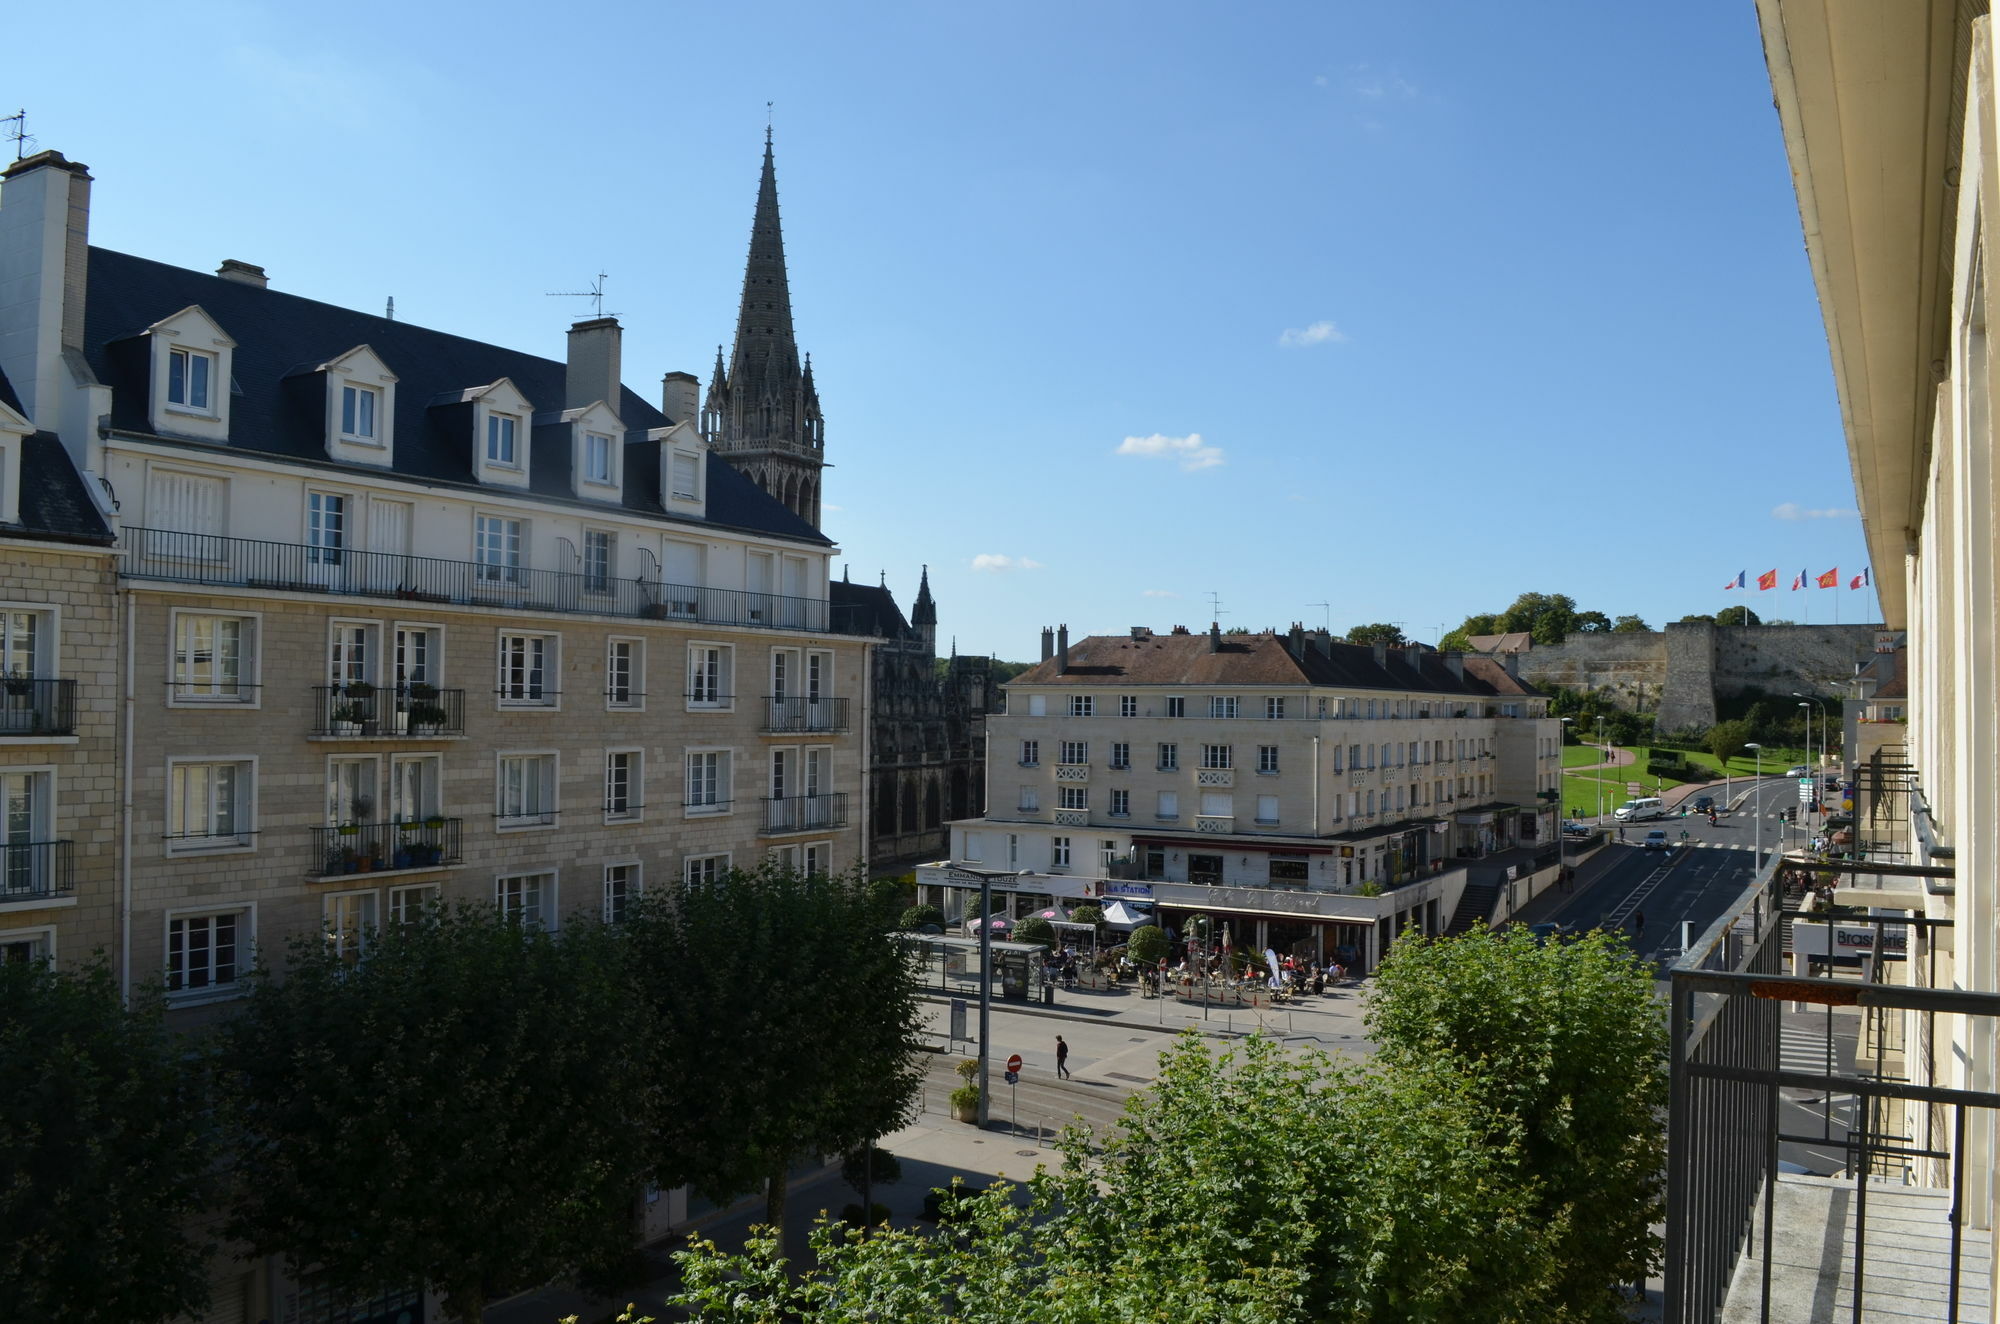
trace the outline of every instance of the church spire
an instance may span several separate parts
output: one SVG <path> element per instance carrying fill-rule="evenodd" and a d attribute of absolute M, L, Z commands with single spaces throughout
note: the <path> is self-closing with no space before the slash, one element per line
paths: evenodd
<path fill-rule="evenodd" d="M 724 382 L 712 444 L 768 492 L 817 527 L 821 507 L 820 480 L 824 463 L 822 423 L 816 394 L 796 344 L 779 209 L 772 138 L 768 127 L 734 342 L 725 374 L 718 357 L 717 380 Z"/>
<path fill-rule="evenodd" d="M 916 626 L 935 626 L 937 620 L 935 603 L 928 583 L 927 564 L 922 569 L 919 588 L 912 606 L 911 623 Z"/>

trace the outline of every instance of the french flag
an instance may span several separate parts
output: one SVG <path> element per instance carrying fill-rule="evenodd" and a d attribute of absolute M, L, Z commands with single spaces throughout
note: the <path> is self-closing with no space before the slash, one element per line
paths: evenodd
<path fill-rule="evenodd" d="M 1852 578 L 1850 585 L 1850 590 L 1857 590 L 1872 585 L 1868 569 L 1864 568 L 1862 573 Z"/>
<path fill-rule="evenodd" d="M 1725 584 L 1725 590 L 1730 590 L 1744 588 L 1747 584 L 1747 572 L 1740 571 L 1738 575 L 1731 581 Z"/>

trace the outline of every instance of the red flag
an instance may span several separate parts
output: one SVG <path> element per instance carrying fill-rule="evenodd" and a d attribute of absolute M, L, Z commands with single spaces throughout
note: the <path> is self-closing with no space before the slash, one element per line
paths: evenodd
<path fill-rule="evenodd" d="M 1857 575 L 1850 580 L 1849 587 L 1852 590 L 1859 590 L 1863 585 L 1863 576 Z"/>
<path fill-rule="evenodd" d="M 1768 591 L 1776 588 L 1778 581 L 1778 572 L 1774 569 L 1760 574 L 1757 584 L 1760 591 Z"/>
<path fill-rule="evenodd" d="M 1835 567 L 1817 577 L 1817 586 L 1822 589 L 1829 588 L 1837 588 L 1839 584 L 1839 571 Z"/>

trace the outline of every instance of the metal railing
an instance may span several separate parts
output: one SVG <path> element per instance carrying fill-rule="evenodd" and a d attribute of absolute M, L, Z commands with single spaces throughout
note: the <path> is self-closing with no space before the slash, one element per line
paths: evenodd
<path fill-rule="evenodd" d="M 853 608 L 834 608 L 827 600 L 632 579 L 607 579 L 589 574 L 513 565 L 323 547 L 127 526 L 123 578 L 274 591 L 315 593 L 553 613 L 599 615 L 822 633 L 855 633 L 860 621 Z"/>
<path fill-rule="evenodd" d="M 763 799 L 764 812 L 761 831 L 766 834 L 842 828 L 847 822 L 847 793 L 830 793 L 818 795 Z"/>
<path fill-rule="evenodd" d="M 461 863 L 461 819 L 437 817 L 396 823 L 355 824 L 312 828 L 312 848 L 308 863 L 308 877 L 323 879 L 355 874 L 451 866 Z"/>
<path fill-rule="evenodd" d="M 68 679 L 44 679 L 11 675 L 0 679 L 0 736 L 58 736 L 74 734 L 75 726 L 75 681 Z"/>
<path fill-rule="evenodd" d="M 36 900 L 67 896 L 73 892 L 73 843 L 70 839 L 38 842 L 15 842 L 0 844 L 0 901 L 13 902 Z"/>
<path fill-rule="evenodd" d="M 312 687 L 312 735 L 419 739 L 464 735 L 464 690 L 426 687 L 413 694 L 410 687 L 379 688 L 350 685 Z"/>
<path fill-rule="evenodd" d="M 1852 1226 L 1803 1229 L 1829 1255 L 1817 1274 L 1836 1277 L 1852 1303 L 1840 1313 L 1857 1321 L 1890 1317 L 1867 1309 L 1868 1196 L 1884 1176 L 1919 1184 L 1926 1173 L 1949 1181 L 1949 1247 L 1941 1290 L 1946 1320 L 1962 1318 L 1965 1143 L 1968 1109 L 2000 1110 L 2000 1094 L 1932 1085 L 1937 1016 L 2000 1018 L 2000 994 L 1881 983 L 1891 949 L 1883 929 L 1898 926 L 1925 938 L 1950 921 L 1877 913 L 1858 920 L 1877 932 L 1861 979 L 1788 977 L 1782 966 L 1792 912 L 1785 907 L 1776 858 L 1748 890 L 1670 969 L 1670 1090 L 1664 1316 L 1670 1324 L 1711 1324 L 1722 1317 L 1745 1256 L 1754 1256 L 1761 1319 L 1773 1319 L 1773 1289 L 1781 1143 L 1838 1151 L 1853 1194 L 1830 1205 L 1829 1222 L 1846 1219 Z M 1827 1007 L 1824 1051 L 1811 1054 L 1783 1047 L 1786 1003 Z M 1832 1017 L 1836 1006 L 1861 1010 L 1856 1049 L 1873 1048 L 1873 1057 L 1843 1072 Z M 1917 1044 L 1915 1081 L 1896 1073 L 1889 1045 Z M 1818 1132 L 1787 1130 L 1787 1107 L 1818 1113 Z M 1910 1273 L 1907 1251 L 1893 1251 L 1899 1277 Z M 1797 1069 L 1809 1057 L 1821 1060 L 1820 1070 Z"/>
<path fill-rule="evenodd" d="M 825 697 L 767 697 L 764 731 L 779 733 L 834 733 L 848 730 L 847 698 Z"/>

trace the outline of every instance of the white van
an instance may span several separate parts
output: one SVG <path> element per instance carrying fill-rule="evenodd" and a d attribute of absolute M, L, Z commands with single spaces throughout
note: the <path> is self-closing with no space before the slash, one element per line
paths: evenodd
<path fill-rule="evenodd" d="M 1629 801 L 1614 810 L 1614 818 L 1621 822 L 1632 822 L 1667 817 L 1667 810 L 1663 800 L 1657 797 L 1640 797 Z"/>

